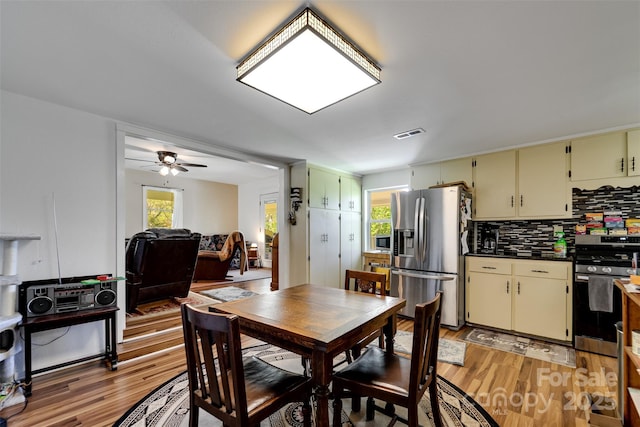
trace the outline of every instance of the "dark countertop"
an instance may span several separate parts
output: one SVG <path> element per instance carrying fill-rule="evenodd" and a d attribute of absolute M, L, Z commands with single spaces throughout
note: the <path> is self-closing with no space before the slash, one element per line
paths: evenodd
<path fill-rule="evenodd" d="M 484 257 L 501 258 L 520 259 L 531 260 L 554 261 L 558 261 L 573 262 L 573 255 L 568 255 L 563 258 L 556 257 L 551 253 L 528 253 L 505 251 L 499 251 L 495 254 L 483 253 L 467 253 L 466 256 Z"/>

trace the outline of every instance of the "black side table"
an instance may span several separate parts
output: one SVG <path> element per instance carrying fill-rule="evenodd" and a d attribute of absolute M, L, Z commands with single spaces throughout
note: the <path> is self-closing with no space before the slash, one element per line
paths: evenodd
<path fill-rule="evenodd" d="M 20 326 L 24 329 L 25 353 L 25 396 L 30 396 L 32 389 L 32 375 L 50 370 L 68 366 L 77 363 L 103 357 L 109 370 L 116 370 L 118 362 L 116 343 L 116 313 L 119 309 L 115 307 L 100 308 L 31 318 L 26 318 Z M 89 356 L 38 370 L 32 372 L 31 333 L 38 332 L 97 321 L 105 320 L 105 350 L 104 355 Z"/>

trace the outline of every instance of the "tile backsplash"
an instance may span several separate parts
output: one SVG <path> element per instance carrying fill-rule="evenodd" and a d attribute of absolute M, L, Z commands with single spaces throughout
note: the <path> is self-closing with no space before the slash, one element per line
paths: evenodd
<path fill-rule="evenodd" d="M 499 229 L 498 252 L 522 255 L 552 255 L 555 238 L 553 232 L 554 225 L 563 227 L 570 255 L 573 251 L 575 239 L 575 226 L 579 223 L 584 223 L 584 214 L 588 212 L 621 211 L 623 219 L 632 218 L 640 218 L 640 186 L 633 186 L 627 188 L 604 186 L 594 190 L 585 190 L 573 187 L 572 193 L 573 209 L 572 218 L 553 220 L 521 220 L 499 221 L 477 221 L 477 244 L 480 248 L 480 230 L 487 226 Z"/>

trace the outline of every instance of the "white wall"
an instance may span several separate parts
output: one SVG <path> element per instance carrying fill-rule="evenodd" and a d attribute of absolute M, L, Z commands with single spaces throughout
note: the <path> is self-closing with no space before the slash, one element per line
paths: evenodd
<path fill-rule="evenodd" d="M 0 233 L 40 234 L 41 241 L 20 242 L 18 272 L 23 281 L 56 278 L 58 274 L 56 245 L 59 250 L 60 272 L 63 277 L 116 272 L 116 193 L 115 189 L 116 179 L 115 123 L 109 119 L 2 91 L 1 98 L 2 121 L 0 146 L 2 153 L 0 161 Z M 96 354 L 103 350 L 103 321 L 71 327 L 68 333 L 63 329 L 35 334 L 33 338 L 33 368 L 37 369 L 84 356 Z M 58 235 L 56 244 L 53 203 L 54 195 Z"/>
<path fill-rule="evenodd" d="M 279 192 L 279 187 L 278 176 L 259 181 L 239 185 L 238 210 L 238 230 L 242 231 L 247 241 L 256 242 L 262 241 L 261 223 L 262 225 L 261 217 L 260 196 L 262 195 Z M 281 210 L 287 207 L 278 206 Z"/>
<path fill-rule="evenodd" d="M 410 185 L 411 171 L 409 167 L 408 169 L 396 170 L 363 176 L 362 182 L 363 196 L 364 201 L 364 190 L 381 189 L 406 185 Z"/>
<path fill-rule="evenodd" d="M 234 185 L 186 178 L 180 175 L 173 177 L 163 177 L 158 173 L 152 172 L 125 170 L 126 211 L 126 236 L 129 237 L 142 230 L 142 185 L 183 189 L 183 227 L 202 234 L 221 234 L 230 232 L 238 229 L 238 186 Z"/>

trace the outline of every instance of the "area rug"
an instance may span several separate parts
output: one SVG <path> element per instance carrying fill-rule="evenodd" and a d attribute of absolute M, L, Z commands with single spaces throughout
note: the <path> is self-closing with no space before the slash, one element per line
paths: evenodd
<path fill-rule="evenodd" d="M 466 342 L 442 338 L 440 338 L 438 348 L 438 361 L 461 366 L 464 366 L 464 360 L 466 352 Z M 411 332 L 403 331 L 397 331 L 394 340 L 394 350 L 400 353 L 411 354 L 413 335 Z"/>
<path fill-rule="evenodd" d="M 186 372 L 171 379 L 159 387 L 133 406 L 126 414 L 113 424 L 114 427 L 180 427 L 188 425 L 189 412 L 188 391 L 188 380 Z M 470 426 L 485 427 L 497 427 L 498 425 L 484 409 L 469 396 L 457 387 L 442 377 L 438 377 L 439 402 L 444 424 L 448 427 Z M 247 348 L 243 353 L 247 356 L 255 356 L 282 368 L 300 372 L 302 368 L 300 356 L 268 344 Z M 377 412 L 374 421 L 365 422 L 365 398 L 363 398 L 361 413 L 350 412 L 351 400 L 346 398 L 343 402 L 342 426 L 361 427 L 386 426 L 390 420 L 383 414 Z M 301 427 L 302 423 L 299 418 L 301 403 L 294 403 L 288 405 L 262 422 L 260 427 Z M 420 424 L 424 426 L 432 425 L 431 410 L 428 396 L 425 396 L 420 403 Z M 200 419 L 199 426 L 210 427 L 218 427 L 222 424 L 204 411 L 200 411 Z M 402 416 L 407 414 L 405 409 L 397 406 L 397 413 Z M 331 401 L 329 407 L 331 417 L 332 406 Z M 378 401 L 378 405 L 384 404 Z"/>
<path fill-rule="evenodd" d="M 126 314 L 127 318 L 137 318 L 142 316 L 150 317 L 173 312 L 179 312 L 181 303 L 188 303 L 194 305 L 214 304 L 218 301 L 213 301 L 208 297 L 195 292 L 190 291 L 187 297 L 183 298 L 174 297 L 158 301 L 142 304 L 136 307 L 134 312 Z"/>
<path fill-rule="evenodd" d="M 550 362 L 574 368 L 576 367 L 576 357 L 575 350 L 572 348 L 542 341 L 498 332 L 474 328 L 464 332 L 462 337 L 465 341 L 498 350 L 509 352 L 536 359 Z"/>
<path fill-rule="evenodd" d="M 200 293 L 215 300 L 224 302 L 233 301 L 238 299 L 250 297 L 258 294 L 254 292 L 249 290 L 243 289 L 233 286 L 229 286 L 227 287 L 200 291 Z"/>

